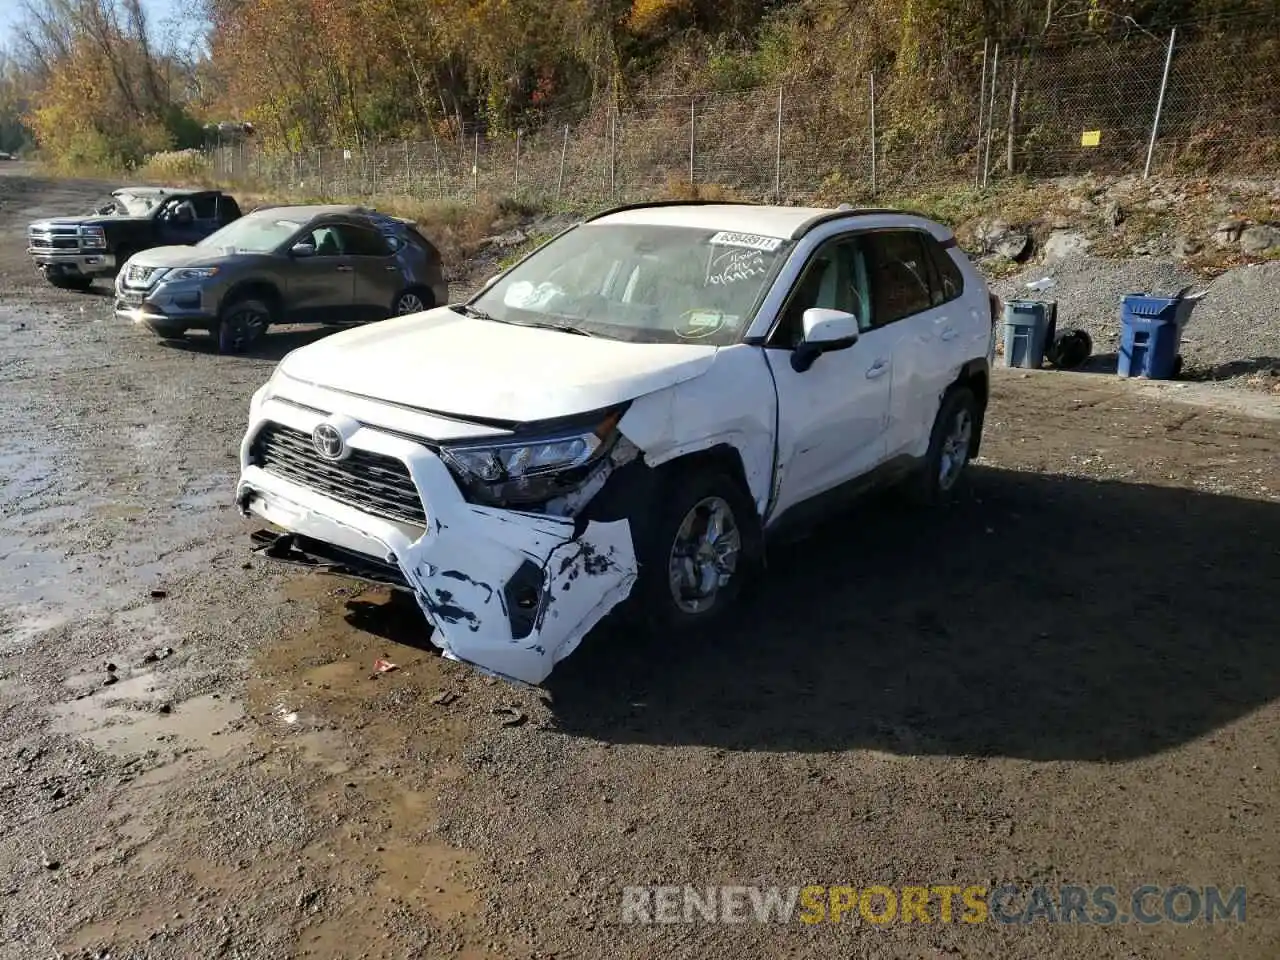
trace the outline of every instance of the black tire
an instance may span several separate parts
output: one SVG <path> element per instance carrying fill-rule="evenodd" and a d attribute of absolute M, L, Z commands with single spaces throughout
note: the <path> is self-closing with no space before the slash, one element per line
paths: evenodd
<path fill-rule="evenodd" d="M 654 501 L 658 509 L 652 522 L 632 525 L 640 571 L 634 594 L 635 608 L 653 639 L 664 642 L 674 635 L 696 633 L 720 622 L 738 605 L 741 594 L 761 555 L 761 539 L 754 505 L 741 484 L 722 470 L 707 465 L 672 470 Z M 699 599 L 686 592 L 682 606 L 675 596 L 680 587 L 672 582 L 673 555 L 677 553 L 677 539 L 687 518 L 696 511 L 695 525 L 709 517 L 708 503 L 727 509 L 737 533 L 738 550 L 728 581 L 716 586 L 710 598 Z"/>
<path fill-rule="evenodd" d="M 269 304 L 254 298 L 238 298 L 223 305 L 213 332 L 218 352 L 225 355 L 246 353 L 259 341 L 272 322 L 272 314 Z"/>
<path fill-rule="evenodd" d="M 931 432 L 929 448 L 924 462 L 905 485 L 905 491 L 912 502 L 921 506 L 931 506 L 947 500 L 955 491 L 961 480 L 971 454 L 979 442 L 983 419 L 983 412 L 971 389 L 957 385 L 944 395 Z M 954 444 L 953 430 L 958 430 L 961 416 L 968 423 L 968 435 L 962 449 Z M 943 471 L 944 460 L 950 460 L 945 476 Z M 954 463 L 956 456 L 960 456 L 960 463 Z"/>
<path fill-rule="evenodd" d="M 54 287 L 82 292 L 88 292 L 93 284 L 93 277 L 75 273 L 69 273 L 61 271 L 51 271 L 46 273 L 46 278 Z"/>
<path fill-rule="evenodd" d="M 398 293 L 391 306 L 390 316 L 400 316 L 428 310 L 435 306 L 433 294 L 427 289 L 422 287 L 410 287 Z M 417 300 L 418 305 L 410 305 L 405 309 L 405 300 Z"/>

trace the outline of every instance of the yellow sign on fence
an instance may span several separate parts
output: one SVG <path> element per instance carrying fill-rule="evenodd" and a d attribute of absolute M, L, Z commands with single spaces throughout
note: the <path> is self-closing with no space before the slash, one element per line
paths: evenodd
<path fill-rule="evenodd" d="M 1094 130 L 1092 131 L 1084 131 L 1081 135 L 1081 146 L 1086 147 L 1096 147 L 1100 145 L 1101 130 Z"/>

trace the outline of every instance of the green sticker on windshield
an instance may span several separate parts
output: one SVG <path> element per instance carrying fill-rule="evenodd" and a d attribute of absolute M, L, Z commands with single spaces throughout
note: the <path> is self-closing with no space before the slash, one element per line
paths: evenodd
<path fill-rule="evenodd" d="M 729 315 L 713 310 L 694 310 L 683 314 L 674 332 L 680 337 L 686 339 L 698 339 L 712 336 L 726 326 L 736 322 L 738 317 Z"/>

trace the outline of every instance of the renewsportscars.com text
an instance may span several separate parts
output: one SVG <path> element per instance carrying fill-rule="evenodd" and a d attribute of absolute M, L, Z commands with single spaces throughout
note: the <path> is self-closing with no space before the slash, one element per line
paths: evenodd
<path fill-rule="evenodd" d="M 773 887 L 751 886 L 640 886 L 623 888 L 621 922 L 632 924 L 725 923 L 866 923 L 874 925 L 952 923 L 975 924 L 1079 924 L 1083 925 L 1244 922 L 1246 918 L 1246 891 L 1243 886 L 1231 887 L 1145 884 L 1123 891 L 1109 885 L 1089 886 L 1070 885 L 1000 886 L 939 884 L 926 886 L 849 885 Z"/>

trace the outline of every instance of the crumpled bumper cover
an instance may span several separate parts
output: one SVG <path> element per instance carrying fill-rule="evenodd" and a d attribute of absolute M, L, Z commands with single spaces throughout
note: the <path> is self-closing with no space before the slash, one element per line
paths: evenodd
<path fill-rule="evenodd" d="M 472 505 L 465 500 L 444 463 L 432 450 L 405 438 L 363 426 L 350 437 L 350 446 L 403 460 L 426 508 L 426 529 L 373 515 L 250 463 L 251 439 L 268 419 L 309 433 L 324 416 L 291 404 L 268 401 L 257 410 L 241 451 L 242 472 L 236 495 L 239 507 L 276 527 L 397 565 L 432 627 L 431 640 L 449 657 L 470 663 L 488 672 L 534 685 L 543 682 L 558 661 L 573 652 L 587 632 L 630 593 L 638 572 L 628 521 L 588 522 L 575 534 L 575 520 Z"/>

